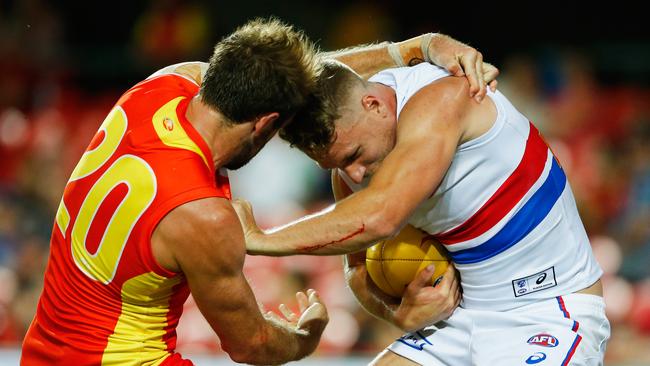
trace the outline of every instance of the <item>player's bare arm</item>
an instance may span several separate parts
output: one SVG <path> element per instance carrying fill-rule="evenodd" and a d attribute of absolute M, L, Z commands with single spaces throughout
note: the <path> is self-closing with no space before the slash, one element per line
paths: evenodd
<path fill-rule="evenodd" d="M 344 256 L 344 269 L 346 282 L 359 302 L 366 311 L 378 318 L 396 324 L 396 320 L 394 314 L 399 304 L 398 300 L 387 295 L 377 288 L 377 287 L 368 275 L 365 264 L 366 257 L 364 251 L 348 254 Z M 353 193 L 351 189 L 342 180 L 336 169 L 334 169 L 331 176 L 332 188 L 335 200 L 339 201 L 347 197 Z"/>
<path fill-rule="evenodd" d="M 484 98 L 487 92 L 486 84 L 494 92 L 497 86 L 498 69 L 492 65 L 483 61 L 482 54 L 475 49 L 448 36 L 438 33 L 429 33 L 396 43 L 385 42 L 373 45 L 357 46 L 323 54 L 327 57 L 334 58 L 350 67 L 365 79 L 384 69 L 401 66 L 412 65 L 426 61 L 445 68 L 455 76 L 466 76 L 470 84 L 469 95 L 480 101 Z"/>
<path fill-rule="evenodd" d="M 451 315 L 460 302 L 461 298 L 459 279 L 455 269 L 450 265 L 444 275 L 442 280 L 435 288 L 428 284 L 435 270 L 432 265 L 419 272 L 412 282 L 407 287 L 401 299 L 396 299 L 382 293 L 369 277 L 365 264 L 365 252 L 359 252 L 346 255 L 344 267 L 346 282 L 359 302 L 365 310 L 377 317 L 393 324 L 404 331 L 413 331 L 446 319 Z"/>
<path fill-rule="evenodd" d="M 152 248 L 155 257 L 165 269 L 176 272 L 182 272 L 187 279 L 192 294 L 200 310 L 219 337 L 223 348 L 234 361 L 253 364 L 279 364 L 304 357 L 313 351 L 327 322 L 327 313 L 314 291 L 297 295 L 302 312 L 301 316 L 288 314 L 286 319 L 261 313 L 253 293 L 242 272 L 245 251 L 243 234 L 235 213 L 227 200 L 219 198 L 208 198 L 187 203 L 173 210 L 160 222 L 152 237 Z"/>
<path fill-rule="evenodd" d="M 467 95 L 468 84 L 464 79 L 447 77 L 428 85 L 413 96 L 401 113 L 395 147 L 387 156 L 370 181 L 368 187 L 341 201 L 331 208 L 275 230 L 264 233 L 255 227 L 249 205 L 243 205 L 238 208 L 247 236 L 247 248 L 251 254 L 282 255 L 299 253 L 317 255 L 330 255 L 352 253 L 366 248 L 375 242 L 395 235 L 404 225 L 418 205 L 433 194 L 442 180 L 451 162 L 458 145 L 486 131 L 493 122 L 496 114 L 493 103 L 474 103 Z"/>
<path fill-rule="evenodd" d="M 366 79 L 378 72 L 388 68 L 406 65 L 413 65 L 421 62 L 428 61 L 449 70 L 454 76 L 465 76 L 470 84 L 469 94 L 480 102 L 487 94 L 487 86 L 496 91 L 498 69 L 489 63 L 483 62 L 482 54 L 475 49 L 448 36 L 437 33 L 433 34 L 429 33 L 396 43 L 384 42 L 372 45 L 357 46 L 322 54 L 326 57 L 334 58 L 348 65 Z M 208 64 L 204 62 L 184 62 L 168 66 L 156 72 L 148 78 L 171 73 L 179 74 L 189 78 L 200 85 L 207 69 Z M 391 47 L 394 50 L 392 56 L 390 51 Z"/>
<path fill-rule="evenodd" d="M 392 324 L 404 331 L 412 331 L 448 318 L 460 302 L 461 296 L 459 285 L 458 276 L 452 265 L 450 265 L 441 282 L 435 287 L 429 286 L 429 281 L 434 273 L 434 269 L 430 266 L 421 271 L 411 284 L 407 288 L 401 299 L 397 299 L 386 295 L 375 285 L 368 274 L 365 262 L 366 258 L 364 250 L 356 253 L 348 254 L 344 258 L 345 279 L 356 298 L 363 308 L 371 314 Z M 353 193 L 343 181 L 336 170 L 332 170 L 332 188 L 335 198 L 338 202 Z"/>

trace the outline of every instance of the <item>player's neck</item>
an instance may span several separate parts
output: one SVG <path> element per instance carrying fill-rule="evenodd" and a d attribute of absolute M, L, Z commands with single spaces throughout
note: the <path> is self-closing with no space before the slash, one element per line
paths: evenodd
<path fill-rule="evenodd" d="M 217 110 L 203 103 L 199 95 L 196 95 L 189 104 L 186 113 L 186 117 L 206 143 L 211 151 L 214 165 L 218 170 L 229 158 L 231 151 L 235 150 L 239 142 L 239 136 L 234 136 L 238 133 L 234 129 L 228 128 L 227 119 L 224 115 Z"/>

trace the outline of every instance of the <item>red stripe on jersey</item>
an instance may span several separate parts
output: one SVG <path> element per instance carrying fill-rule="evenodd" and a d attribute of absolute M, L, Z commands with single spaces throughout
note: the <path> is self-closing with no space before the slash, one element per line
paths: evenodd
<path fill-rule="evenodd" d="M 577 335 L 567 355 L 561 365 L 562 366 L 568 366 L 577 349 L 577 348 L 583 338 L 579 335 Z"/>
<path fill-rule="evenodd" d="M 563 299 L 561 296 L 559 296 L 555 299 L 557 299 L 561 312 L 562 311 L 565 318 L 570 319 L 571 317 L 569 312 L 568 309 L 567 309 Z"/>
<path fill-rule="evenodd" d="M 481 235 L 494 226 L 519 202 L 539 178 L 543 171 L 547 158 L 548 147 L 535 127 L 530 122 L 530 129 L 524 153 L 520 162 L 517 167 L 501 186 L 476 213 L 461 225 L 447 232 L 434 236 L 441 242 L 446 245 L 454 244 L 473 239 Z"/>
<path fill-rule="evenodd" d="M 128 187 L 126 183 L 120 183 L 108 194 L 99 207 L 89 228 L 85 243 L 86 248 L 90 254 L 96 254 L 97 250 L 106 230 L 110 220 L 113 218 L 112 214 L 122 202 L 128 191 Z"/>
<path fill-rule="evenodd" d="M 94 136 L 91 141 L 87 149 L 87 151 L 91 151 L 98 147 L 103 141 L 105 137 L 105 131 L 103 130 L 99 130 Z"/>

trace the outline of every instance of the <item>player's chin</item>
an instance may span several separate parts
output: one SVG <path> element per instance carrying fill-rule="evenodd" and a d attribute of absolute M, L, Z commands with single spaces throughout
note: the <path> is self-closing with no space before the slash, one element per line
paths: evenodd
<path fill-rule="evenodd" d="M 225 168 L 229 170 L 237 170 L 242 167 L 246 165 L 252 158 L 251 156 L 250 158 L 244 159 L 238 159 L 232 160 L 227 164 L 224 165 Z"/>
<path fill-rule="evenodd" d="M 366 180 L 372 178 L 372 177 L 375 173 L 378 167 L 379 166 L 369 166 L 364 174 L 363 179 Z"/>
<path fill-rule="evenodd" d="M 384 160 L 383 157 L 382 159 L 377 161 L 373 163 L 368 167 L 366 172 L 364 178 L 371 178 L 381 166 Z"/>
<path fill-rule="evenodd" d="M 236 170 L 246 165 L 260 151 L 263 145 L 261 146 L 255 146 L 250 145 L 242 147 L 241 151 L 236 155 L 226 164 L 223 166 L 229 170 Z"/>

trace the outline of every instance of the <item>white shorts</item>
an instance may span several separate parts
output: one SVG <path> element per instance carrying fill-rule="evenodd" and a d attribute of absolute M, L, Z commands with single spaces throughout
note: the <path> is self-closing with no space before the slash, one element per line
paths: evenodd
<path fill-rule="evenodd" d="M 517 365 L 561 366 L 570 365 L 602 365 L 607 341 L 610 334 L 610 325 L 605 315 L 605 307 L 602 297 L 584 294 L 572 294 L 535 303 L 505 312 L 487 311 L 458 308 L 448 320 L 405 335 L 388 347 L 391 351 L 422 365 L 447 365 L 451 366 L 474 365 L 504 366 Z"/>

